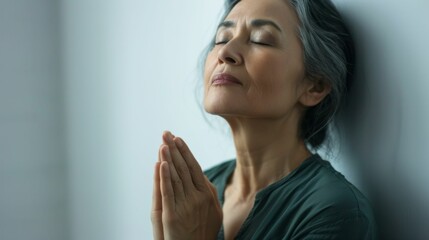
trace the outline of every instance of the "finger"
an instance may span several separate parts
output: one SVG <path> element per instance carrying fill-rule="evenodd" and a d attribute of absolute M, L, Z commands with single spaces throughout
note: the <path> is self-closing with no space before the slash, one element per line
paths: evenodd
<path fill-rule="evenodd" d="M 161 162 L 159 161 L 155 163 L 154 182 L 153 190 L 152 209 L 152 215 L 153 233 L 154 239 L 164 239 L 163 233 L 162 218 L 162 201 L 160 185 L 160 166 Z"/>
<path fill-rule="evenodd" d="M 205 176 L 206 183 L 210 190 L 212 194 L 214 200 L 216 204 L 215 205 L 217 209 L 218 212 L 222 213 L 222 209 L 218 196 L 217 189 L 213 183 Z"/>
<path fill-rule="evenodd" d="M 188 167 L 185 160 L 178 149 L 174 140 L 174 139 L 173 135 L 169 132 L 165 132 L 163 136 L 163 140 L 166 142 L 169 147 L 172 158 L 172 162 L 175 169 L 178 175 L 182 181 L 184 190 L 185 191 L 185 195 L 187 195 L 192 191 L 194 190 L 194 185 Z"/>
<path fill-rule="evenodd" d="M 172 161 L 168 159 L 166 160 L 170 162 L 169 163 L 171 177 L 174 183 L 175 181 L 181 180 L 176 170 Z M 163 145 L 169 147 L 168 140 L 167 142 L 167 137 L 169 133 L 168 131 L 164 131 L 162 135 Z"/>
<path fill-rule="evenodd" d="M 175 172 L 175 168 L 169 165 L 172 165 L 171 154 L 168 146 L 164 145 L 163 144 L 161 151 L 161 158 L 162 162 L 164 162 L 168 163 L 167 167 L 169 167 L 169 177 L 172 187 L 174 193 L 175 201 L 184 201 L 185 199 L 185 195 L 182 180 L 177 176 L 177 174 L 175 178 L 172 177 L 172 168 Z"/>
<path fill-rule="evenodd" d="M 160 147 L 159 146 L 158 155 L 158 160 L 156 161 L 161 162 L 161 149 L 163 145 L 162 143 Z"/>
<path fill-rule="evenodd" d="M 158 211 L 162 211 L 161 193 L 160 186 L 160 173 L 159 175 L 160 169 L 160 163 L 162 162 L 157 162 L 155 163 L 154 180 L 153 190 L 152 201 L 152 210 L 153 212 Z"/>
<path fill-rule="evenodd" d="M 162 200 L 162 207 L 166 214 L 172 214 L 175 208 L 175 195 L 173 189 L 173 187 L 171 181 L 171 177 L 170 170 L 168 164 L 168 162 L 163 161 L 160 165 L 160 181 Z"/>
<path fill-rule="evenodd" d="M 167 139 L 166 137 L 170 135 L 174 138 L 176 138 L 174 137 L 176 136 L 169 131 L 167 130 L 163 132 L 162 137 L 163 143 L 167 145 Z"/>
<path fill-rule="evenodd" d="M 169 164 L 170 170 L 170 174 L 173 181 L 175 181 L 180 178 L 175 168 L 174 169 L 174 164 L 172 163 L 171 156 L 170 158 L 162 157 L 162 149 L 167 148 L 168 150 L 169 152 L 169 146 L 167 144 L 163 143 L 160 147 L 161 151 L 160 158 L 161 156 L 160 161 L 167 161 Z M 167 150 L 163 150 L 166 151 L 168 151 Z M 165 156 L 165 153 L 164 154 Z"/>
<path fill-rule="evenodd" d="M 176 137 L 176 144 L 187 165 L 195 188 L 201 191 L 205 191 L 207 188 L 206 183 L 205 176 L 200 166 L 195 158 L 189 149 L 189 148 L 183 140 L 182 138 Z"/>
<path fill-rule="evenodd" d="M 161 162 L 162 146 L 161 146 L 158 151 L 158 160 L 155 165 L 154 178 L 154 182 L 152 200 L 152 209 L 153 211 L 158 210 L 162 211 L 161 193 L 160 190 L 160 166 Z"/>
<path fill-rule="evenodd" d="M 218 197 L 217 189 L 214 184 L 211 183 L 209 179 L 205 176 L 206 183 L 212 194 L 214 199 L 217 201 L 219 200 Z"/>
<path fill-rule="evenodd" d="M 217 196 L 217 190 L 216 188 L 207 177 L 208 176 L 204 176 L 205 178 L 206 185 L 207 185 L 211 192 L 212 192 L 213 196 L 217 198 L 218 194 Z"/>

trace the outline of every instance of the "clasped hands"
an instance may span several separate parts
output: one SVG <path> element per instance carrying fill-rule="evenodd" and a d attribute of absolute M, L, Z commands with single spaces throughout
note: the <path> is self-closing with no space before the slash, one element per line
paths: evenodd
<path fill-rule="evenodd" d="M 199 240 L 205 240 L 216 239 L 217 235 L 222 223 L 222 210 L 217 197 L 217 193 L 215 187 L 211 184 L 202 171 L 200 166 L 186 144 L 181 138 L 176 137 L 167 131 L 162 134 L 163 143 L 159 149 L 158 160 L 155 165 L 152 207 L 151 217 L 154 235 L 154 239 L 159 240 L 188 240 L 192 239 Z"/>

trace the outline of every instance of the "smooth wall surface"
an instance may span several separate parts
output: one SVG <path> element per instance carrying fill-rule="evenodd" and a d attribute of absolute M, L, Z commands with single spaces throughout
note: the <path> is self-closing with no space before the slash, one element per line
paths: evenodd
<path fill-rule="evenodd" d="M 425 11 L 429 6 L 429 2 L 421 0 L 407 1 L 359 1 L 337 0 L 337 5 L 345 17 L 353 33 L 357 50 L 357 63 L 355 88 L 351 96 L 351 104 L 344 114 L 342 138 L 344 158 L 351 172 L 358 173 L 361 184 L 373 201 L 380 225 L 380 236 L 384 239 L 429 239 L 429 208 L 427 204 L 429 200 L 428 174 L 429 162 L 426 152 L 428 144 L 429 99 L 425 91 L 429 86 L 429 78 L 427 72 L 429 61 L 427 45 L 429 41 L 429 17 Z"/>
<path fill-rule="evenodd" d="M 0 7 L 0 240 L 51 240 L 68 239 L 68 192 L 66 186 L 67 173 L 64 149 L 63 120 L 63 112 L 60 72 L 58 5 L 57 1 L 51 0 L 0 0 Z"/>
<path fill-rule="evenodd" d="M 99 1 L 76 0 L 62 2 L 62 34 L 64 41 L 63 46 L 66 122 L 69 170 L 71 227 L 72 239 L 85 240 L 150 239 L 152 235 L 150 216 L 153 171 L 163 130 L 170 130 L 188 141 L 204 168 L 231 156 L 232 145 L 226 145 L 221 133 L 211 130 L 204 120 L 194 96 L 197 72 L 197 59 L 213 31 L 216 18 L 223 3 L 217 0 L 205 1 Z"/>
<path fill-rule="evenodd" d="M 234 156 L 234 149 L 225 126 L 209 127 L 194 96 L 199 74 L 197 67 L 199 54 L 213 34 L 223 1 L 219 0 L 160 1 L 124 0 L 120 1 L 76 0 L 48 1 L 0 0 L 0 239 L 66 239 L 81 240 L 152 239 L 150 215 L 153 169 L 163 130 L 169 130 L 185 139 L 204 169 Z M 429 5 L 425 0 L 402 1 L 396 0 L 335 0 L 354 36 L 358 57 L 355 87 L 350 96 L 351 100 L 340 121 L 340 132 L 331 161 L 373 201 L 379 222 L 381 239 L 428 239 L 429 214 L 428 159 L 426 155 L 429 114 L 428 109 L 429 99 L 425 91 L 429 86 L 426 70 L 429 63 L 428 51 L 425 43 L 429 42 L 429 17 L 425 12 Z"/>

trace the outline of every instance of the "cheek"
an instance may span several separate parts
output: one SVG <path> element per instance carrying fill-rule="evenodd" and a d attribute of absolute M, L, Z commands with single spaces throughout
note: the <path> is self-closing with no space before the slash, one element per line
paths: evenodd
<path fill-rule="evenodd" d="M 257 62 L 253 62 L 251 66 L 248 66 L 249 71 L 249 75 L 252 76 L 254 90 L 261 95 L 267 95 L 264 97 L 274 97 L 272 93 L 282 92 L 287 86 L 290 82 L 288 78 L 288 73 L 287 64 L 283 58 L 277 57 L 277 58 L 261 56 Z"/>
<path fill-rule="evenodd" d="M 249 92 L 250 95 L 249 100 L 262 107 L 270 106 L 277 109 L 289 106 L 297 101 L 298 98 L 296 89 L 299 82 L 303 79 L 304 73 L 303 69 L 301 66 L 302 64 L 288 57 L 283 56 L 260 56 L 260 61 L 254 63 L 247 69 L 252 69 L 252 73 L 250 73 L 253 79 L 253 85 Z"/>

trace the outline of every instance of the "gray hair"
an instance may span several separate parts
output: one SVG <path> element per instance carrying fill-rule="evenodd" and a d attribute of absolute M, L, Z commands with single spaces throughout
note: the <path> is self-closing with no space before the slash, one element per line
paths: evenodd
<path fill-rule="evenodd" d="M 325 82 L 331 86 L 331 91 L 322 102 L 315 106 L 307 109 L 302 119 L 300 129 L 302 138 L 315 149 L 319 148 L 327 138 L 329 125 L 340 108 L 351 86 L 355 59 L 354 47 L 352 38 L 341 16 L 334 5 L 330 0 L 288 0 L 294 8 L 300 20 L 299 34 L 304 48 L 304 63 L 307 75 L 314 78 L 322 78 Z"/>
<path fill-rule="evenodd" d="M 354 66 L 354 48 L 352 38 L 341 16 L 331 1 L 332 0 L 285 0 L 294 8 L 300 21 L 299 34 L 304 50 L 304 64 L 307 76 L 311 79 L 322 79 L 323 82 L 331 86 L 331 91 L 320 103 L 315 106 L 308 108 L 301 119 L 300 128 L 300 135 L 311 148 L 316 149 L 320 148 L 328 137 L 328 130 L 336 114 L 344 101 L 345 96 L 351 85 Z M 226 0 L 226 10 L 222 20 L 224 20 L 231 10 L 240 0 Z M 214 39 L 208 48 L 212 48 L 214 44 Z"/>

